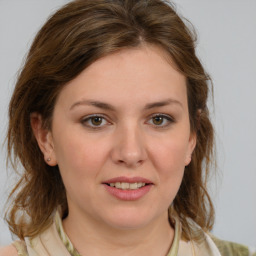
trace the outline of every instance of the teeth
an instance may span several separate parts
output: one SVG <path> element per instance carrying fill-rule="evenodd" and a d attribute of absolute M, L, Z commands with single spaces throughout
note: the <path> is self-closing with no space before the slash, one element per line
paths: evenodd
<path fill-rule="evenodd" d="M 129 186 L 130 189 L 137 189 L 138 188 L 138 184 L 136 183 L 131 183 Z"/>
<path fill-rule="evenodd" d="M 129 188 L 129 184 L 127 183 L 121 183 L 121 187 L 124 191 L 125 190 Z"/>
<path fill-rule="evenodd" d="M 131 183 L 121 182 L 117 182 L 115 183 L 110 183 L 111 188 L 112 187 L 115 187 L 119 189 L 126 190 L 134 190 L 142 187 L 145 186 L 145 183 L 140 182 L 136 183 Z"/>

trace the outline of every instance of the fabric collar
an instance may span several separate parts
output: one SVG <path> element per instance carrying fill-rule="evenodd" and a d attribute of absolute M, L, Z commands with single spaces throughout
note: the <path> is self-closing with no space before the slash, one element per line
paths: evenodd
<path fill-rule="evenodd" d="M 58 211 L 57 211 L 54 219 L 54 223 L 49 228 L 39 235 L 33 239 L 25 238 L 26 243 L 29 256 L 48 256 L 52 255 L 57 256 L 81 256 L 77 250 L 76 250 L 68 237 L 65 232 L 62 224 L 62 220 Z M 191 241 L 186 242 L 181 239 L 181 224 L 178 218 L 175 218 L 175 233 L 173 242 L 169 252 L 166 256 L 221 256 L 219 251 L 210 236 L 204 232 L 204 238 L 202 242 L 198 243 Z"/>

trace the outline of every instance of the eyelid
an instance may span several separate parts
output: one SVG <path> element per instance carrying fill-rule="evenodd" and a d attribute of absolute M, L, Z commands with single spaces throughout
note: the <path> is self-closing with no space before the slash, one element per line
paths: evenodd
<path fill-rule="evenodd" d="M 86 127 L 90 129 L 101 129 L 105 126 L 111 124 L 108 120 L 108 118 L 103 114 L 93 114 L 85 116 L 81 119 L 81 121 L 80 122 Z M 92 118 L 95 117 L 99 117 L 103 119 L 108 123 L 103 125 L 97 126 L 95 126 L 86 124 L 84 124 Z"/>
<path fill-rule="evenodd" d="M 164 119 L 168 121 L 168 123 L 164 125 L 160 125 L 150 124 L 153 126 L 158 129 L 165 128 L 169 127 L 171 124 L 176 122 L 174 118 L 171 115 L 162 113 L 156 113 L 151 115 L 150 114 L 149 120 L 150 120 L 155 117 L 161 117 L 166 118 Z"/>
<path fill-rule="evenodd" d="M 91 114 L 83 117 L 80 121 L 84 127 L 85 126 L 87 128 L 96 130 L 97 129 L 101 129 L 108 125 L 112 124 L 111 123 L 106 115 L 96 113 L 98 114 Z M 167 122 L 168 123 L 163 125 L 149 124 L 155 128 L 166 128 L 170 126 L 171 124 L 176 122 L 172 115 L 161 113 L 155 113 L 150 115 L 147 122 L 145 123 L 149 123 L 150 120 L 155 117 L 163 117 Z M 97 126 L 86 124 L 92 117 L 99 117 L 105 120 L 106 124 L 101 125 Z"/>

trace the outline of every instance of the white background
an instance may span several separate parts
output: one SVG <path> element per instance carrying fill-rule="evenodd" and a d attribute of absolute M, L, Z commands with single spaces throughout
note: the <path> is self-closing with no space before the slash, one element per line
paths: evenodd
<path fill-rule="evenodd" d="M 256 0 L 176 0 L 178 11 L 193 23 L 198 33 L 198 53 L 204 65 L 213 78 L 215 99 L 213 118 L 216 130 L 218 161 L 218 175 L 212 179 L 212 194 L 216 209 L 216 223 L 213 233 L 219 237 L 225 239 L 256 246 L 256 108 Z M 4 143 L 7 124 L 7 113 L 8 103 L 15 81 L 17 72 L 28 49 L 37 31 L 51 13 L 67 1 L 63 0 L 0 0 L 0 132 L 0 145 Z M 3 217 L 4 206 L 13 178 L 11 169 L 8 174 L 5 166 L 6 148 L 0 146 L 0 212 Z M 11 237 L 6 225 L 0 218 L 0 245 L 11 243 Z"/>

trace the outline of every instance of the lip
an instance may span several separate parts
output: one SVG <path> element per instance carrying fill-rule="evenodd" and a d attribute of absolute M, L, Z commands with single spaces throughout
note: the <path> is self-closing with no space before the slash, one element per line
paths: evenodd
<path fill-rule="evenodd" d="M 107 180 L 102 183 L 109 194 L 120 200 L 125 201 L 133 201 L 141 199 L 143 197 L 150 191 L 154 184 L 149 180 L 142 177 L 128 177 L 120 176 L 122 177 L 117 177 Z M 144 183 L 148 184 L 142 187 L 134 190 L 128 190 L 130 189 L 125 190 L 116 188 L 115 187 L 111 187 L 106 184 L 115 183 L 117 182 L 136 183 Z"/>
<path fill-rule="evenodd" d="M 109 183 L 107 184 L 112 183 L 120 182 L 133 183 L 140 182 L 142 183 L 153 184 L 153 182 L 145 178 L 141 177 L 131 177 L 119 176 L 121 177 L 116 177 L 105 181 L 101 183 L 104 183 L 102 184 Z"/>

